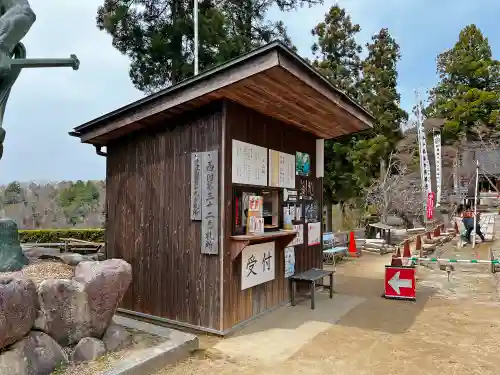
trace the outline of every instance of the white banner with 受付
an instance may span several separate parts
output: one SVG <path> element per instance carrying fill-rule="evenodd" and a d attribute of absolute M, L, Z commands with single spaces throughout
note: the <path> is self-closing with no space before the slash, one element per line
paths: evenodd
<path fill-rule="evenodd" d="M 244 248 L 241 254 L 241 290 L 242 290 L 270 281 L 275 279 L 275 241 L 271 242 L 248 246 Z"/>

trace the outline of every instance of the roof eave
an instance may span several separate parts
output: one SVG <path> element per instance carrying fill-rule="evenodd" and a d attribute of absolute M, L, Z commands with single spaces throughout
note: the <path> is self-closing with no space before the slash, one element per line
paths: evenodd
<path fill-rule="evenodd" d="M 180 83 L 134 102 L 94 119 L 76 127 L 69 135 L 78 137 L 86 130 L 97 126 L 139 106 L 152 102 L 164 95 L 171 94 L 184 88 L 190 85 L 208 78 L 219 71 L 225 70 L 230 67 L 234 67 L 247 61 L 276 49 L 280 53 L 286 55 L 308 72 L 328 86 L 332 90 L 360 111 L 373 120 L 375 119 L 372 114 L 345 93 L 334 86 L 313 68 L 302 58 L 286 46 L 279 41 L 275 41 L 264 46 L 206 71 L 198 75 L 185 80 Z"/>

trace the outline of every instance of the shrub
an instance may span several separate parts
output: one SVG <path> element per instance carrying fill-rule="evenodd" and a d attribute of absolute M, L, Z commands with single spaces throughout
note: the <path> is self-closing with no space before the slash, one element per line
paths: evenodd
<path fill-rule="evenodd" d="M 61 238 L 71 238 L 93 242 L 104 242 L 104 229 L 97 228 L 95 229 L 52 229 L 30 230 L 19 230 L 20 243 L 56 243 L 61 242 Z"/>

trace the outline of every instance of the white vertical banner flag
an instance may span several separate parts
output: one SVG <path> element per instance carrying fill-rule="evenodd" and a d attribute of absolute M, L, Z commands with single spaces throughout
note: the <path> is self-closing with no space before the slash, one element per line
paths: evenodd
<path fill-rule="evenodd" d="M 420 164 L 421 177 L 422 185 L 422 191 L 425 192 L 425 196 L 426 198 L 428 193 L 432 192 L 431 179 L 431 174 L 427 151 L 427 147 L 426 136 L 424 126 L 420 118 L 417 125 L 417 132 L 419 144 Z"/>
<path fill-rule="evenodd" d="M 442 164 L 441 141 L 441 135 L 439 131 L 438 131 L 433 134 L 434 147 L 436 178 L 436 206 L 439 206 L 441 198 L 442 180 Z"/>

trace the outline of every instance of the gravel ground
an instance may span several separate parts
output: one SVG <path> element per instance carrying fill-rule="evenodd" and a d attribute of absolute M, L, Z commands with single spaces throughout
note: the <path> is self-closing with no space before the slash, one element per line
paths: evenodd
<path fill-rule="evenodd" d="M 7 276 L 24 277 L 32 280 L 37 285 L 41 283 L 44 280 L 52 278 L 69 279 L 73 278 L 74 271 L 74 267 L 59 262 L 45 261 L 41 261 L 36 263 L 31 264 L 19 271 L 13 272 L 8 272 L 0 273 L 0 276 Z"/>
<path fill-rule="evenodd" d="M 137 351 L 153 347 L 167 340 L 166 338 L 127 328 L 127 329 L 132 335 L 133 342 L 131 346 L 116 353 L 110 353 L 94 361 L 79 364 L 60 369 L 52 373 L 51 375 L 97 375 L 110 370 L 115 366 L 117 362 L 124 358 L 129 358 L 134 355 Z"/>
<path fill-rule="evenodd" d="M 307 343 L 289 359 L 271 364 L 263 364 L 253 360 L 245 359 L 245 352 L 238 357 L 225 355 L 212 348 L 218 339 L 201 339 L 202 349 L 190 359 L 159 371 L 155 375 L 188 375 L 192 374 L 217 375 L 293 375 L 297 374 L 320 375 L 385 375 L 389 374 L 408 375 L 498 375 L 500 366 L 500 334 L 499 302 L 496 297 L 495 284 L 487 266 L 457 266 L 449 283 L 445 271 L 422 267 L 418 268 L 417 303 L 380 299 L 383 276 L 379 261 L 375 258 L 363 255 L 361 259 L 336 266 L 339 276 L 338 293 L 364 297 L 367 301 L 354 308 L 336 324 Z M 466 259 L 476 255 L 486 260 L 488 244 L 481 245 L 476 252 L 468 248 L 458 251 L 448 244 L 442 255 Z M 246 338 L 252 340 L 252 334 Z"/>

